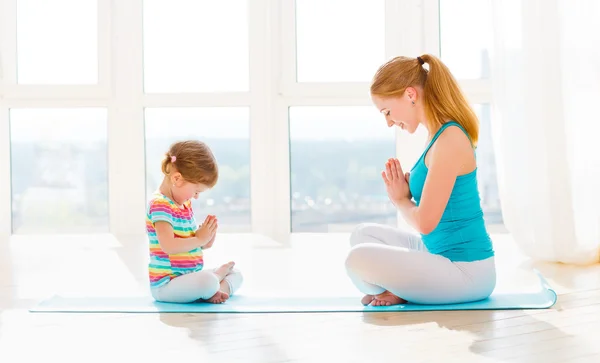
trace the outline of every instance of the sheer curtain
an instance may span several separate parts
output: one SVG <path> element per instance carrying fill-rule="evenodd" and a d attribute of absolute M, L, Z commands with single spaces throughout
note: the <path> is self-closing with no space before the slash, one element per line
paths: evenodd
<path fill-rule="evenodd" d="M 537 260 L 575 264 L 590 264 L 599 262 L 600 244 L 600 0 L 492 0 L 493 44 L 491 55 L 493 94 L 492 126 L 498 163 L 499 189 L 505 224 L 522 250 L 533 259 Z"/>

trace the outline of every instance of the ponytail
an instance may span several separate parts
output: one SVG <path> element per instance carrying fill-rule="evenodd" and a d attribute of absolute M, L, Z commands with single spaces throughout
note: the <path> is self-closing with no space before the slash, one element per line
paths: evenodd
<path fill-rule="evenodd" d="M 172 156 L 167 152 L 164 156 L 164 157 L 161 163 L 161 169 L 164 175 L 170 175 L 171 171 L 172 161 Z"/>
<path fill-rule="evenodd" d="M 457 122 L 463 127 L 471 140 L 473 147 L 477 145 L 479 134 L 479 122 L 477 117 L 452 74 L 445 64 L 439 59 L 433 55 L 425 54 L 420 57 L 429 67 L 426 80 L 423 86 L 425 115 L 430 125 L 431 129 L 436 129 L 443 124 L 445 119 L 449 119 Z"/>
<path fill-rule="evenodd" d="M 448 120 L 456 121 L 465 129 L 474 147 L 477 145 L 479 133 L 479 122 L 475 114 L 448 68 L 436 56 L 426 54 L 416 58 L 412 58 L 401 56 L 391 59 L 378 69 L 371 84 L 371 94 L 383 97 L 399 97 L 403 95 L 407 87 L 420 85 L 423 90 L 423 98 L 425 114 L 428 123 L 427 128 L 431 130 L 436 130 Z M 428 69 L 424 68 L 424 63 L 428 63 Z"/>

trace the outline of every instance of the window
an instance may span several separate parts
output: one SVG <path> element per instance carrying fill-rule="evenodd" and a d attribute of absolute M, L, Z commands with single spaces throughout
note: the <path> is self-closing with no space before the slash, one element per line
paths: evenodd
<path fill-rule="evenodd" d="M 369 81 L 377 69 L 385 61 L 385 0 L 357 0 L 350 2 L 342 0 L 296 0 L 296 22 L 297 82 L 356 82 Z"/>
<path fill-rule="evenodd" d="M 88 109 L 10 109 L 11 171 L 12 195 L 12 233 L 95 233 L 108 231 L 107 127 L 107 110 L 99 108 Z"/>
<path fill-rule="evenodd" d="M 442 59 L 457 79 L 476 79 L 489 78 L 489 52 L 492 40 L 492 29 L 490 0 L 440 0 L 440 35 L 441 55 Z"/>
<path fill-rule="evenodd" d="M 144 63 L 145 91 L 149 93 L 220 92 L 249 91 L 248 4 L 246 0 L 199 1 L 195 0 L 144 0 Z"/>
<path fill-rule="evenodd" d="M 289 111 L 290 135 L 292 232 L 345 232 L 350 230 L 357 224 L 363 222 L 375 222 L 397 225 L 397 213 L 387 196 L 381 173 L 388 158 L 395 157 L 395 141 L 394 130 L 387 127 L 384 119 L 374 107 L 367 106 L 329 107 L 310 107 L 291 107 Z"/>
<path fill-rule="evenodd" d="M 17 71 L 18 83 L 23 84 L 96 84 L 98 80 L 98 9 L 97 0 L 17 0 Z"/>
<path fill-rule="evenodd" d="M 474 109 L 480 121 L 479 141 L 476 153 L 478 164 L 478 182 L 482 207 L 487 225 L 499 225 L 503 224 L 502 212 L 500 202 L 498 187 L 496 160 L 491 130 L 491 109 L 489 104 L 476 104 Z"/>
<path fill-rule="evenodd" d="M 201 194 L 197 200 L 193 200 L 192 205 L 199 224 L 209 214 L 215 214 L 219 220 L 220 231 L 250 231 L 250 165 L 249 110 L 243 107 L 202 107 L 200 108 L 149 108 L 145 112 L 146 162 L 146 190 L 148 198 L 159 186 L 163 179 L 161 163 L 172 142 L 188 139 L 197 139 L 207 143 L 214 153 L 219 165 L 220 172 L 218 184 L 211 190 Z"/>
<path fill-rule="evenodd" d="M 392 225 L 402 222 L 388 199 L 380 174 L 386 160 L 397 153 L 406 165 L 421 149 L 420 135 L 405 135 L 389 128 L 369 99 L 368 85 L 376 71 L 390 56 L 417 56 L 413 52 L 423 46 L 441 47 L 427 50 L 442 56 L 481 116 L 480 175 L 482 202 L 488 223 L 501 222 L 495 175 L 494 156 L 489 135 L 489 104 L 491 100 L 487 53 L 491 43 L 490 0 L 436 0 L 419 3 L 383 0 L 224 0 L 220 1 L 162 0 L 115 1 L 111 0 L 0 0 L 0 146 L 0 157 L 7 171 L 0 174 L 0 187 L 13 202 L 0 206 L 0 234 L 6 231 L 54 233 L 108 231 L 122 235 L 143 229 L 143 204 L 163 178 L 159 164 L 171 142 L 194 137 L 207 142 L 217 155 L 221 173 L 217 186 L 193 202 L 199 218 L 209 213 L 219 215 L 221 232 L 253 231 L 284 242 L 292 232 L 347 232 L 358 223 L 370 221 Z M 250 162 L 268 171 L 250 176 Z M 126 181 L 142 181 L 146 183 L 126 189 Z M 117 161 L 133 167 L 117 166 Z"/>

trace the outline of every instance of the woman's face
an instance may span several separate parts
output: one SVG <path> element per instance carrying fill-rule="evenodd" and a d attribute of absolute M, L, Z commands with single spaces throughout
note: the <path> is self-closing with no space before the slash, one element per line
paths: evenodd
<path fill-rule="evenodd" d="M 419 125 L 418 117 L 419 107 L 416 101 L 416 90 L 410 88 L 405 91 L 403 96 L 397 97 L 388 97 L 372 96 L 372 100 L 377 108 L 385 117 L 388 127 L 391 127 L 395 125 L 412 134 L 416 131 Z"/>

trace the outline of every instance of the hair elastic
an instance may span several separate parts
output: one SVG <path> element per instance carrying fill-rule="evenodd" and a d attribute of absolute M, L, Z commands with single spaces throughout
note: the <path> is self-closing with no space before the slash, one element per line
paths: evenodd
<path fill-rule="evenodd" d="M 425 63 L 423 59 L 419 56 L 418 55 L 417 59 L 421 66 L 422 65 Z"/>
<path fill-rule="evenodd" d="M 171 156 L 171 163 L 174 163 L 176 160 L 176 156 L 172 155 L 174 156 Z"/>

